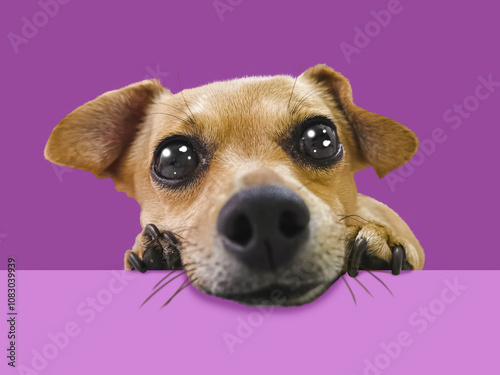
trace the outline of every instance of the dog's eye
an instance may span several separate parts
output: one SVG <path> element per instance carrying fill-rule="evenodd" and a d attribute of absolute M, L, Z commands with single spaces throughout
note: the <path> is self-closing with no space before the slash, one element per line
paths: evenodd
<path fill-rule="evenodd" d="M 155 172 L 161 177 L 170 180 L 174 180 L 183 179 L 195 170 L 198 164 L 198 157 L 194 149 L 190 143 L 184 140 L 172 140 L 164 145 L 156 159 L 155 166 Z"/>
<path fill-rule="evenodd" d="M 301 136 L 300 145 L 301 152 L 310 157 L 316 159 L 327 159 L 337 154 L 339 150 L 339 143 L 336 135 L 331 126 L 326 125 L 319 123 L 315 123 L 305 128 Z"/>
<path fill-rule="evenodd" d="M 301 122 L 294 124 L 289 135 L 283 138 L 279 141 L 281 146 L 293 162 L 308 168 L 317 169 L 328 169 L 332 167 L 340 161 L 344 154 L 344 149 L 337 133 L 337 128 L 333 121 L 327 117 L 319 115 L 319 116 L 308 117 Z"/>

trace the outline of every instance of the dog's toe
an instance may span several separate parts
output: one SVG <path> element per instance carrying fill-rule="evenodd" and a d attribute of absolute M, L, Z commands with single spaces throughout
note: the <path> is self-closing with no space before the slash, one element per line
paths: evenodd
<path fill-rule="evenodd" d="M 147 269 L 152 270 L 169 270 L 179 268 L 182 266 L 180 254 L 179 244 L 174 234 L 167 231 L 161 233 L 154 224 L 148 224 L 144 230 L 145 242 L 145 250 L 143 254 L 143 261 Z"/>
<path fill-rule="evenodd" d="M 373 223 L 357 229 L 347 237 L 346 244 L 346 269 L 348 274 L 352 277 L 356 277 L 360 269 L 365 270 L 391 270 L 394 275 L 399 275 L 402 270 L 413 270 L 414 268 L 408 259 L 408 251 L 412 251 L 393 238 L 393 237 L 384 227 Z"/>
<path fill-rule="evenodd" d="M 145 250 L 143 254 L 143 258 L 142 260 L 147 270 L 162 270 L 167 269 L 167 261 L 165 258 L 163 248 L 158 243 L 158 241 L 150 241 L 147 245 Z"/>
<path fill-rule="evenodd" d="M 137 270 L 144 273 L 148 270 L 173 270 L 182 268 L 182 263 L 180 253 L 180 245 L 175 235 L 169 231 L 162 232 L 153 224 L 148 224 L 136 242 L 132 251 L 127 251 L 125 257 L 126 257 L 125 266 L 126 269 Z"/>
<path fill-rule="evenodd" d="M 128 261 L 131 269 L 133 270 L 137 270 L 143 273 L 146 272 L 147 268 L 146 264 L 140 259 L 138 255 L 131 251 L 130 251 L 128 255 Z"/>

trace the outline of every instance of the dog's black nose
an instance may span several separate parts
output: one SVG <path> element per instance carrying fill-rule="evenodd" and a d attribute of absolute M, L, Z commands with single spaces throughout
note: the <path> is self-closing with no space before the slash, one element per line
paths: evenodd
<path fill-rule="evenodd" d="M 236 256 L 249 267 L 258 270 L 274 270 L 290 261 L 300 249 L 307 239 L 309 234 L 309 211 L 303 200 L 291 190 L 282 186 L 272 185 L 265 185 L 256 187 L 247 188 L 237 193 L 224 205 L 219 214 L 217 228 L 222 240 L 225 249 Z"/>

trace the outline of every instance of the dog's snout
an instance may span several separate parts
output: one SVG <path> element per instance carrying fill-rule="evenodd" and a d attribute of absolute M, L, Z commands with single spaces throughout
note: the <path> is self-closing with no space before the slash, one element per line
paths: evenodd
<path fill-rule="evenodd" d="M 219 214 L 217 225 L 217 229 L 221 237 L 225 249 L 237 257 L 250 268 L 257 270 L 274 270 L 289 262 L 300 249 L 307 239 L 309 234 L 309 224 L 310 216 L 308 208 L 302 199 L 290 189 L 277 185 L 266 185 L 247 188 L 237 193 L 224 205 Z"/>

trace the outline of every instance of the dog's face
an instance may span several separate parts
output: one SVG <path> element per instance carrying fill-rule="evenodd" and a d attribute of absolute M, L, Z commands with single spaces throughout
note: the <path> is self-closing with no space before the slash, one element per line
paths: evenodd
<path fill-rule="evenodd" d="M 414 154 L 417 142 L 411 131 L 394 121 L 354 106 L 347 80 L 327 66 L 320 65 L 308 70 L 296 79 L 286 76 L 245 78 L 226 82 L 217 82 L 173 95 L 156 81 L 146 81 L 106 94 L 79 108 L 65 118 L 54 130 L 46 148 L 46 158 L 59 164 L 91 171 L 99 177 L 112 177 L 118 190 L 124 191 L 141 204 L 141 225 L 153 223 L 161 230 L 174 232 L 182 242 L 181 258 L 193 285 L 203 292 L 249 304 L 297 305 L 308 302 L 320 295 L 343 273 L 345 221 L 340 220 L 353 212 L 357 194 L 353 173 L 371 164 L 380 176 L 403 164 Z M 140 235 L 135 243 L 140 253 L 143 240 Z"/>

